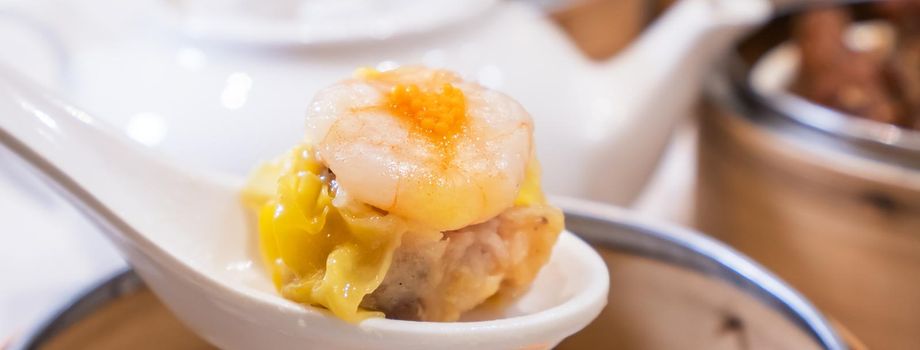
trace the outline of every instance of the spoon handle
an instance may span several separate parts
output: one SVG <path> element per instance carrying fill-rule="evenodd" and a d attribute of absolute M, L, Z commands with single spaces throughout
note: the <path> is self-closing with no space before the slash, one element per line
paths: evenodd
<path fill-rule="evenodd" d="M 147 150 L 112 131 L 85 112 L 45 92 L 14 72 L 0 66 L 0 143 L 26 162 L 56 190 L 108 233 L 117 232 L 111 239 L 118 241 L 143 239 L 131 228 L 164 220 L 175 212 L 168 210 L 151 212 L 150 208 L 171 208 L 179 198 L 159 194 L 159 189 L 172 187 L 186 188 L 190 182 L 188 177 L 172 169 Z M 124 218 L 131 218 L 131 227 L 126 223 Z"/>
<path fill-rule="evenodd" d="M 45 92 L 18 74 L 0 66 L 0 138 L 0 142 L 53 181 L 58 182 L 68 178 L 73 182 L 96 184 L 104 180 L 110 183 L 112 175 L 110 172 L 114 161 L 124 158 L 117 149 L 126 147 L 127 143 L 116 139 L 114 133 L 105 131 L 93 117 Z M 85 181 L 96 177 L 97 181 Z"/>

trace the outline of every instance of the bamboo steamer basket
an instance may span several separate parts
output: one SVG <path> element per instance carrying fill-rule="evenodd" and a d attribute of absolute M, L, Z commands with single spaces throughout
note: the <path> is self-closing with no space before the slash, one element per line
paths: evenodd
<path fill-rule="evenodd" d="M 698 227 L 731 245 L 760 262 L 799 289 L 823 311 L 842 322 L 872 349 L 920 349 L 920 166 L 920 133 L 856 119 L 787 95 L 763 92 L 754 80 L 758 75 L 771 76 L 777 72 L 757 72 L 777 46 L 789 39 L 789 14 L 779 17 L 739 45 L 736 54 L 710 86 L 703 113 L 699 155 L 696 219 Z M 849 2 L 850 6 L 858 18 L 867 18 L 867 2 Z"/>

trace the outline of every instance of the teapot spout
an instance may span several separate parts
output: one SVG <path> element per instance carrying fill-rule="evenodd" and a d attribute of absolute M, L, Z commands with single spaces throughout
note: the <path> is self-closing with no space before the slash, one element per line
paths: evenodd
<path fill-rule="evenodd" d="M 636 179 L 634 184 L 618 184 L 617 188 L 641 188 L 653 170 L 670 137 L 671 131 L 680 117 L 688 115 L 706 73 L 715 59 L 724 54 L 729 45 L 750 29 L 766 21 L 773 11 L 769 0 L 683 0 L 678 2 L 660 18 L 634 43 L 608 62 L 598 63 L 591 85 L 593 94 L 586 103 L 593 107 L 586 126 L 593 137 L 596 168 L 591 172 L 599 175 L 596 181 L 589 181 L 584 191 L 596 200 L 625 204 L 633 201 L 637 191 L 613 193 L 609 185 L 613 173 L 617 179 Z M 623 169 L 622 164 L 630 164 L 628 169 Z"/>
<path fill-rule="evenodd" d="M 685 105 L 687 100 L 693 97 L 712 61 L 725 53 L 728 46 L 751 28 L 764 22 L 770 15 L 772 10 L 768 0 L 684 0 L 678 2 L 646 31 L 640 38 L 623 52 L 609 61 L 600 64 L 600 70 L 605 71 L 603 84 L 608 84 L 619 92 L 625 93 L 633 98 L 622 102 L 654 101 L 650 106 Z"/>

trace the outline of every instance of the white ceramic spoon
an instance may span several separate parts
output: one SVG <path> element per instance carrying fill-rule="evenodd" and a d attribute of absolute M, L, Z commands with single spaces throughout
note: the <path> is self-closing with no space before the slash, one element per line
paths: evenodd
<path fill-rule="evenodd" d="M 603 261 L 589 246 L 569 233 L 563 233 L 548 263 L 530 291 L 496 320 L 471 322 L 437 323 L 372 319 L 353 326 L 319 310 L 292 303 L 277 295 L 258 263 L 251 218 L 238 199 L 238 184 L 225 178 L 189 171 L 190 167 L 168 163 L 150 151 L 127 141 L 86 113 L 35 88 L 13 73 L 0 70 L 0 142 L 25 159 L 102 228 L 153 290 L 179 318 L 206 340 L 224 349 L 364 349 L 383 348 L 406 349 L 547 349 L 588 324 L 606 304 L 609 277 Z M 214 125 L 214 132 L 220 132 L 220 125 Z"/>

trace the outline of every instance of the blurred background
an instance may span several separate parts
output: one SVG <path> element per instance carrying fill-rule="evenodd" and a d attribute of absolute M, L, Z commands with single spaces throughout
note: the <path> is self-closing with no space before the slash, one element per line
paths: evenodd
<path fill-rule="evenodd" d="M 241 177 L 255 164 L 299 140 L 304 110 L 313 93 L 364 65 L 384 70 L 411 63 L 454 69 L 467 78 L 515 96 L 535 117 L 538 149 L 549 193 L 631 208 L 638 215 L 695 229 L 728 244 L 771 270 L 814 303 L 852 348 L 920 349 L 920 135 L 920 1 L 614 0 L 465 1 L 183 0 L 0 0 L 0 64 L 83 108 L 134 140 L 191 166 Z M 599 342 L 624 349 L 819 349 L 793 324 L 734 287 L 660 263 L 604 252 L 612 273 L 611 303 L 598 321 L 560 346 L 567 349 L 596 348 Z M 0 279 L 0 343 L 35 327 L 84 290 L 127 268 L 107 240 L 22 165 L 9 151 L 0 148 Z"/>

